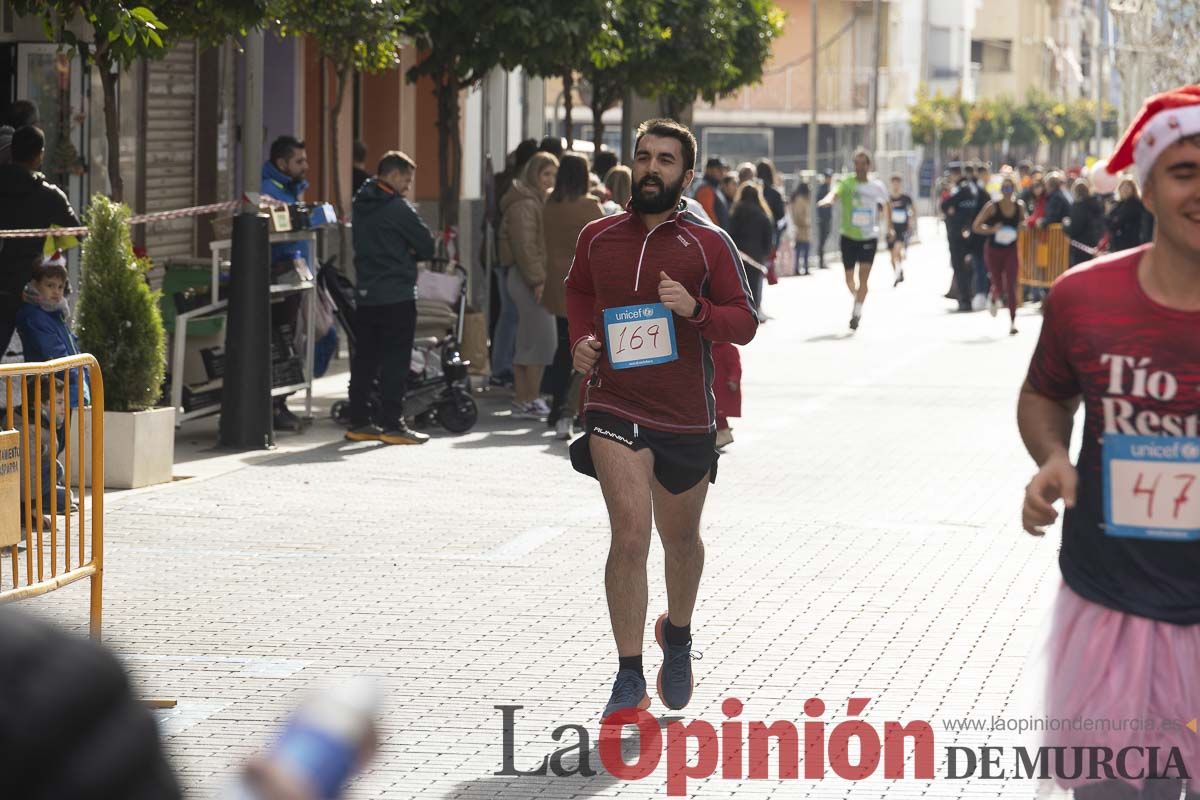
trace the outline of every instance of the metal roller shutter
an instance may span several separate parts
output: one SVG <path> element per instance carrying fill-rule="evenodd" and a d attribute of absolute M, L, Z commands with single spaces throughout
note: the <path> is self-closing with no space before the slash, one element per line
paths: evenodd
<path fill-rule="evenodd" d="M 174 210 L 195 205 L 196 50 L 194 42 L 180 42 L 163 59 L 147 62 L 144 107 L 144 207 L 147 212 Z M 145 242 L 150 255 L 159 263 L 167 257 L 188 257 L 194 254 L 195 218 L 184 218 L 147 224 Z"/>

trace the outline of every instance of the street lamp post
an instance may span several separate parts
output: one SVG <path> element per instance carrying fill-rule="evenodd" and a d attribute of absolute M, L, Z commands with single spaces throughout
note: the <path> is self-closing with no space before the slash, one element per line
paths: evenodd
<path fill-rule="evenodd" d="M 1103 95 L 1104 73 L 1104 53 L 1103 40 L 1105 27 L 1104 22 L 1104 0 L 1096 0 L 1096 32 L 1094 49 L 1095 89 L 1095 154 L 1097 158 L 1101 157 L 1103 144 L 1102 140 L 1103 132 Z"/>
<path fill-rule="evenodd" d="M 873 25 L 874 47 L 872 73 L 869 98 L 868 129 L 866 133 L 866 148 L 874 153 L 876 147 L 879 94 L 879 90 L 881 35 L 881 0 L 873 0 Z"/>
<path fill-rule="evenodd" d="M 811 172 L 810 215 L 810 230 L 819 231 L 818 213 L 816 203 L 819 182 L 817 161 L 819 128 L 818 117 L 818 59 L 819 55 L 818 28 L 818 0 L 810 0 L 811 53 L 810 68 L 811 109 L 808 142 L 808 164 Z M 817 249 L 823 246 L 818 233 Z M 818 259 L 823 258 L 818 252 Z"/>

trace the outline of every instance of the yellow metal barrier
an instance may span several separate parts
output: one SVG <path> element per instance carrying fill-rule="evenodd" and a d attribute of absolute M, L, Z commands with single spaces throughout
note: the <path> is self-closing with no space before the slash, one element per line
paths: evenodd
<path fill-rule="evenodd" d="M 3 385 L 5 431 L 0 435 L 19 444 L 20 480 L 19 498 L 21 538 L 26 547 L 22 557 L 18 543 L 0 548 L 0 603 L 35 597 L 90 577 L 90 633 L 97 640 L 101 635 L 103 558 L 104 392 L 101 372 L 94 356 L 84 354 L 42 363 L 0 364 L 0 381 Z M 92 487 L 85 487 L 84 454 L 88 452 L 86 436 L 90 439 Z M 2 505 L 11 495 L 0 490 L 0 515 L 8 516 L 13 509 Z M 5 579 L 4 550 L 8 550 L 11 562 L 11 582 Z M 60 508 L 57 488 L 61 469 L 65 508 Z M 73 477 L 78 488 L 78 509 L 71 509 Z M 79 475 L 72 476 L 72 436 L 77 461 Z M 0 448 L 0 466 L 5 464 L 6 448 Z M 85 390 L 90 384 L 90 408 L 85 401 Z M 62 458 L 59 462 L 59 429 L 62 433 Z M 0 532 L 7 530 L 1 516 Z M 90 425 L 85 425 L 85 414 L 90 415 Z M 76 533 L 73 553 L 72 530 Z M 0 481 L 6 472 L 0 468 Z M 74 386 L 75 398 L 69 397 Z"/>
<path fill-rule="evenodd" d="M 1040 229 L 1032 228 L 1022 225 L 1018 232 L 1018 253 L 1020 268 L 1020 283 L 1025 286 L 1043 288 L 1048 288 L 1069 268 L 1069 240 L 1060 224 L 1052 224 Z"/>

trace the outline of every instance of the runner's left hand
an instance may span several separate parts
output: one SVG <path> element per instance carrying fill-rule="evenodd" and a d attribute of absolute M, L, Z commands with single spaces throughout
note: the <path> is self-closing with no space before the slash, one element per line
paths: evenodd
<path fill-rule="evenodd" d="M 672 280 L 664 271 L 660 271 L 660 282 L 658 289 L 660 301 L 671 311 L 685 318 L 690 318 L 695 308 L 696 301 L 679 282 Z"/>

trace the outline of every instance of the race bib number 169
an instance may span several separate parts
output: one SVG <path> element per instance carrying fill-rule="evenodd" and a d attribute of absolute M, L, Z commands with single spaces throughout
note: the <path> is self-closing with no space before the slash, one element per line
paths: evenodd
<path fill-rule="evenodd" d="M 616 370 L 670 362 L 678 358 L 672 312 L 660 303 L 647 304 L 605 309 L 603 313 L 606 351 L 611 364 Z"/>
<path fill-rule="evenodd" d="M 1103 467 L 1106 534 L 1114 536 L 1170 541 L 1200 541 L 1200 439 L 1188 437 L 1157 437 L 1105 434 L 1103 441 Z"/>

